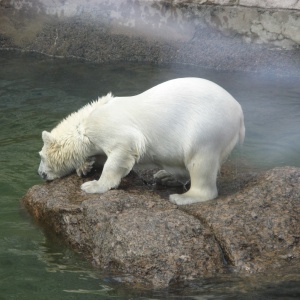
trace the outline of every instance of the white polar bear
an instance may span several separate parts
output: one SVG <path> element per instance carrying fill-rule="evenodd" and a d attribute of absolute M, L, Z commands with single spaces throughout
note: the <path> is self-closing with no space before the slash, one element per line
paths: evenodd
<path fill-rule="evenodd" d="M 191 180 L 191 187 L 186 193 L 170 195 L 170 201 L 178 205 L 189 204 L 209 200 L 217 197 L 216 178 L 221 164 L 227 157 L 238 142 L 242 143 L 245 135 L 244 119 L 241 107 L 237 101 L 221 87 L 210 81 L 198 78 L 178 78 L 158 85 L 138 95 L 130 97 L 114 97 L 110 94 L 95 101 L 85 106 L 62 121 L 51 133 L 44 131 L 42 135 L 44 145 L 40 153 L 41 161 L 38 172 L 43 179 L 50 180 L 64 176 L 76 170 L 79 175 L 90 170 L 95 156 L 105 157 L 106 159 L 100 179 L 83 183 L 81 189 L 88 193 L 104 193 L 118 186 L 122 178 L 128 174 L 133 168 L 155 166 L 163 169 L 154 176 L 168 183 L 171 175 L 182 181 Z"/>

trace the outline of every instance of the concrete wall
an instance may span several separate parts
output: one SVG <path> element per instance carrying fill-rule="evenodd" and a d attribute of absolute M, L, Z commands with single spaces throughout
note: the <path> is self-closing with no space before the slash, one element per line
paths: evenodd
<path fill-rule="evenodd" d="M 225 69 L 250 69 L 261 64 L 259 57 L 264 53 L 276 49 L 289 51 L 286 59 L 294 65 L 300 44 L 300 1 L 290 0 L 283 1 L 275 0 L 264 1 L 252 0 L 155 0 L 71 0 L 1 0 L 0 5 L 0 49 L 18 49 L 43 53 L 49 55 L 75 57 L 98 62 L 123 60 L 162 63 L 185 63 Z M 269 66 L 268 55 L 262 60 L 265 66 Z"/>

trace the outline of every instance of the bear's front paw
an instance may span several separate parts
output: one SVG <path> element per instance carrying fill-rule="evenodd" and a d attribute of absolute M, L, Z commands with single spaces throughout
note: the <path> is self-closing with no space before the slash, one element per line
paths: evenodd
<path fill-rule="evenodd" d="M 78 168 L 76 170 L 77 175 L 80 177 L 85 176 L 92 170 L 93 166 L 93 165 L 95 162 L 95 158 L 91 157 L 93 158 L 90 158 L 86 161 Z"/>
<path fill-rule="evenodd" d="M 97 180 L 93 180 L 85 183 L 81 185 L 81 190 L 85 191 L 87 193 L 104 193 L 108 191 L 108 189 L 106 188 L 101 187 L 101 186 Z"/>

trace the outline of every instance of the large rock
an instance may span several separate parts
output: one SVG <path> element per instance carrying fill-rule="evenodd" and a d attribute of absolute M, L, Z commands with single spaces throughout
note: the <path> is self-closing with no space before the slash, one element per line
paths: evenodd
<path fill-rule="evenodd" d="M 205 277 L 226 272 L 236 271 L 242 274 L 252 273 L 299 263 L 300 253 L 300 172 L 299 168 L 286 167 L 274 169 L 260 175 L 244 174 L 234 179 L 235 170 L 223 172 L 219 184 L 221 197 L 213 201 L 182 207 L 178 207 L 168 202 L 167 196 L 171 191 L 165 188 L 154 188 L 147 174 L 143 179 L 133 173 L 123 180 L 120 188 L 101 195 L 87 195 L 79 189 L 83 180 L 73 175 L 60 180 L 32 187 L 23 198 L 23 202 L 35 220 L 61 237 L 73 248 L 81 252 L 97 266 L 110 271 L 130 275 L 124 278 L 132 283 L 146 284 L 158 287 L 163 287 L 176 282 L 188 280 L 198 277 Z"/>
<path fill-rule="evenodd" d="M 51 183 L 32 187 L 24 197 L 23 202 L 36 220 L 59 235 L 73 247 L 81 252 L 97 266 L 121 273 L 136 275 L 129 279 L 134 282 L 138 281 L 158 287 L 167 285 L 174 281 L 183 280 L 199 276 L 207 276 L 223 270 L 223 264 L 221 252 L 211 230 L 194 217 L 180 210 L 166 199 L 150 190 L 136 174 L 130 174 L 123 182 L 120 189 L 110 191 L 103 195 L 89 195 L 80 191 L 81 179 L 74 175 Z"/>

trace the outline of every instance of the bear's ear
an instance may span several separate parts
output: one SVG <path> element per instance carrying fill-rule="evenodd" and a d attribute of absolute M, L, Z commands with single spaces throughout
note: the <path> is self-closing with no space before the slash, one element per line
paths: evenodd
<path fill-rule="evenodd" d="M 53 137 L 50 135 L 52 134 L 46 131 L 43 131 L 42 134 L 42 138 L 44 143 L 47 144 L 51 143 L 52 140 L 53 142 Z"/>

